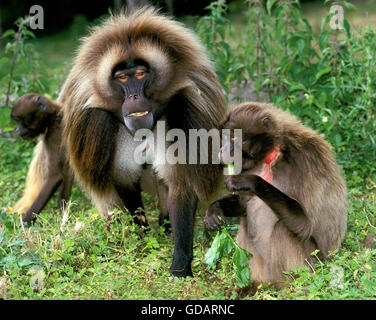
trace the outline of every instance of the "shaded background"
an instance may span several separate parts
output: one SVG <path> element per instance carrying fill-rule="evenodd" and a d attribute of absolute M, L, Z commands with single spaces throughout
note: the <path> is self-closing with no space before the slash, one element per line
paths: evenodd
<path fill-rule="evenodd" d="M 0 4 L 0 31 L 8 29 L 12 27 L 14 22 L 19 16 L 23 16 L 27 14 L 31 6 L 37 4 L 43 6 L 45 17 L 45 29 L 36 31 L 36 35 L 52 34 L 62 30 L 74 22 L 74 15 L 81 15 L 90 21 L 106 13 L 110 10 L 116 10 L 121 7 L 127 5 L 127 3 L 141 5 L 148 2 L 177 17 L 188 15 L 203 15 L 205 12 L 205 7 L 212 1 L 208 0 L 123 0 L 101 1 L 94 2 L 89 0 L 80 1 L 74 0 L 61 1 L 41 0 L 37 1 L 33 0 L 2 0 Z M 324 0 L 301 0 L 301 3 L 308 4 L 308 9 L 319 12 L 320 6 L 324 7 Z M 359 5 L 376 1 L 360 0 L 355 1 L 350 1 Z M 227 0 L 228 3 L 235 7 L 239 1 L 235 0 Z"/>
<path fill-rule="evenodd" d="M 129 3 L 139 5 L 147 2 L 161 8 L 164 12 L 169 12 L 176 16 L 189 15 L 200 15 L 204 13 L 204 8 L 212 1 L 208 0 L 152 0 L 148 1 L 138 0 L 128 1 L 124 0 L 102 1 L 95 2 L 86 0 L 82 1 L 71 0 L 63 1 L 39 0 L 41 1 L 25 0 L 2 0 L 0 6 L 0 19 L 3 30 L 10 28 L 17 17 L 22 16 L 28 13 L 31 6 L 37 4 L 43 6 L 45 17 L 45 30 L 37 31 L 36 34 L 51 34 L 60 31 L 71 24 L 75 15 L 83 15 L 87 20 L 92 20 L 106 13 L 110 10 L 116 10 L 121 7 L 125 6 Z"/>
<path fill-rule="evenodd" d="M 142 6 L 144 4 L 151 4 L 172 15 L 191 27 L 195 25 L 199 16 L 203 16 L 209 12 L 206 8 L 212 1 L 208 0 L 113 0 L 109 1 L 71 0 L 62 1 L 40 0 L 1 0 L 0 5 L 0 55 L 6 43 L 6 39 L 1 39 L 1 34 L 9 29 L 16 29 L 15 22 L 18 17 L 23 17 L 29 14 L 30 7 L 37 4 L 43 7 L 44 13 L 44 30 L 32 30 L 39 41 L 35 41 L 36 49 L 41 50 L 41 55 L 47 64 L 69 60 L 65 58 L 68 50 L 71 55 L 72 48 L 76 48 L 78 38 L 85 34 L 88 26 L 98 23 L 98 19 L 107 15 L 110 11 L 115 12 L 128 5 Z M 346 11 L 346 18 L 350 23 L 352 28 L 367 25 L 376 26 L 376 0 L 348 0 L 357 6 L 357 11 Z M 325 4 L 324 0 L 301 0 L 301 9 L 304 16 L 311 24 L 314 29 L 318 30 L 322 19 L 328 12 L 331 3 Z M 241 33 L 244 16 L 244 2 L 240 0 L 227 0 L 230 19 L 235 28 Z M 45 56 L 42 52 L 53 50 L 55 55 L 51 58 L 49 53 Z M 54 42 L 54 48 L 50 46 Z"/>

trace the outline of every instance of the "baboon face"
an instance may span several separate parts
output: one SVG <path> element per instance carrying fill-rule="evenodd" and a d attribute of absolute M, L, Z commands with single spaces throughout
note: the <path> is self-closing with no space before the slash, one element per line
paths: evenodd
<path fill-rule="evenodd" d="M 152 82 L 153 74 L 148 64 L 142 60 L 133 60 L 116 65 L 112 72 L 112 79 L 115 89 L 122 100 L 121 110 L 118 111 L 118 115 L 123 119 L 125 124 L 129 130 L 133 133 L 137 130 L 142 128 L 151 129 L 153 128 L 159 112 L 161 105 L 151 101 L 147 94 L 147 90 L 150 86 Z"/>
<path fill-rule="evenodd" d="M 45 131 L 48 125 L 50 117 L 49 109 L 44 97 L 34 94 L 28 94 L 21 97 L 14 105 L 11 114 L 11 118 L 17 122 L 17 126 L 16 131 L 19 136 L 26 140 L 29 140 L 34 138 Z"/>
<path fill-rule="evenodd" d="M 242 149 L 242 171 L 250 170 L 257 166 L 260 162 L 264 160 L 268 152 L 272 150 L 275 144 L 274 122 L 271 116 L 267 113 L 263 112 L 253 106 L 244 105 L 233 110 L 226 119 L 223 125 L 223 129 L 230 129 L 230 134 L 229 138 L 225 140 L 220 151 L 220 159 L 223 164 L 228 164 L 233 157 L 235 147 Z M 234 134 L 234 129 L 242 129 L 242 138 L 240 142 Z"/>

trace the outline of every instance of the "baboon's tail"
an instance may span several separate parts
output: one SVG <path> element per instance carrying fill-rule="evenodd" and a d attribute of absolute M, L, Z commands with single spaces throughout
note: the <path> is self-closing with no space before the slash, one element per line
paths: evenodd
<path fill-rule="evenodd" d="M 27 174 L 25 187 L 22 198 L 17 202 L 12 210 L 13 212 L 17 212 L 21 214 L 25 213 L 30 207 L 34 201 L 37 197 L 42 187 L 44 180 L 45 167 L 46 169 L 45 163 L 46 159 L 43 146 L 43 141 L 39 141 L 34 150 L 34 155 Z"/>

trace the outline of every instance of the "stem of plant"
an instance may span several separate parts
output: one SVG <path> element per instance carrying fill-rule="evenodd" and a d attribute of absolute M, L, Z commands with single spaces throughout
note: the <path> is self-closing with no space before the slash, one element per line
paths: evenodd
<path fill-rule="evenodd" d="M 30 19 L 26 17 L 19 25 L 19 27 L 17 32 L 15 36 L 16 41 L 11 63 L 10 70 L 10 75 L 7 90 L 6 98 L 5 107 L 8 107 L 9 103 L 9 99 L 10 93 L 14 70 L 18 54 L 18 46 L 22 38 L 22 30 L 25 24 L 29 23 Z"/>

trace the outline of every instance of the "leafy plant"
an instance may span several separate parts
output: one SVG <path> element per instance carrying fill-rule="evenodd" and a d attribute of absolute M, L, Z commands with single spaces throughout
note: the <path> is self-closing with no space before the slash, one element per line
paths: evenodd
<path fill-rule="evenodd" d="M 14 239 L 11 237 L 8 229 L 13 227 L 12 223 L 8 220 L 5 212 L 0 212 L 0 219 L 1 223 L 0 232 L 0 267 L 3 267 L 4 270 L 9 272 L 13 268 L 17 268 L 21 269 L 36 265 L 40 265 L 41 261 L 34 251 L 24 247 L 27 240 L 21 239 Z"/>
<path fill-rule="evenodd" d="M 200 34 L 203 41 L 208 49 L 209 53 L 216 64 L 216 72 L 223 86 L 228 94 L 230 88 L 229 88 L 231 81 L 236 81 L 241 82 L 243 75 L 245 66 L 234 52 L 226 39 L 232 32 L 232 28 L 231 23 L 227 16 L 228 6 L 224 0 L 219 0 L 211 3 L 206 9 L 210 11 L 208 15 L 201 17 L 198 22 L 195 30 Z"/>
<path fill-rule="evenodd" d="M 33 91 L 44 91 L 45 89 L 40 79 L 39 68 L 38 55 L 31 44 L 26 42 L 27 39 L 35 37 L 34 33 L 28 28 L 32 17 L 29 16 L 17 19 L 15 23 L 17 26 L 17 31 L 10 29 L 6 31 L 2 34 L 2 39 L 10 37 L 14 40 L 6 43 L 5 54 L 11 57 L 4 56 L 0 61 L 0 66 L 10 64 L 9 73 L 1 81 L 7 83 L 4 106 L 9 107 L 11 93 L 17 93 L 23 87 L 24 92 Z M 29 66 L 31 72 L 27 74 L 23 74 L 20 78 L 16 73 L 16 67 L 20 62 Z"/>
<path fill-rule="evenodd" d="M 210 270 L 215 270 L 218 262 L 224 255 L 230 256 L 233 251 L 232 259 L 232 263 L 236 278 L 236 283 L 238 287 L 242 287 L 249 286 L 251 282 L 251 271 L 249 267 L 249 260 L 252 255 L 247 251 L 239 247 L 237 243 L 233 239 L 226 228 L 222 227 L 221 231 L 218 231 L 215 236 L 211 246 L 205 255 L 205 263 Z M 231 231 L 231 226 L 227 228 Z"/>
<path fill-rule="evenodd" d="M 227 7 L 222 0 L 214 2 L 209 6 L 210 13 L 199 20 L 198 29 L 215 62 L 220 79 L 227 91 L 238 83 L 244 83 L 244 88 L 254 92 L 258 100 L 263 99 L 295 114 L 306 124 L 319 131 L 329 140 L 338 156 L 338 161 L 350 178 L 350 182 L 371 181 L 376 179 L 376 170 L 373 164 L 365 160 L 376 158 L 376 143 L 375 139 L 376 125 L 376 42 L 375 31 L 369 27 L 358 30 L 356 34 L 351 31 L 348 21 L 344 19 L 342 30 L 331 30 L 329 23 L 332 17 L 330 11 L 323 20 L 319 33 L 314 33 L 312 27 L 306 19 L 302 17 L 299 0 L 269 0 L 265 3 L 258 1 L 246 1 L 246 24 L 242 31 L 244 35 L 235 42 L 227 15 Z M 349 11 L 355 7 L 346 1 L 336 1 Z"/>

